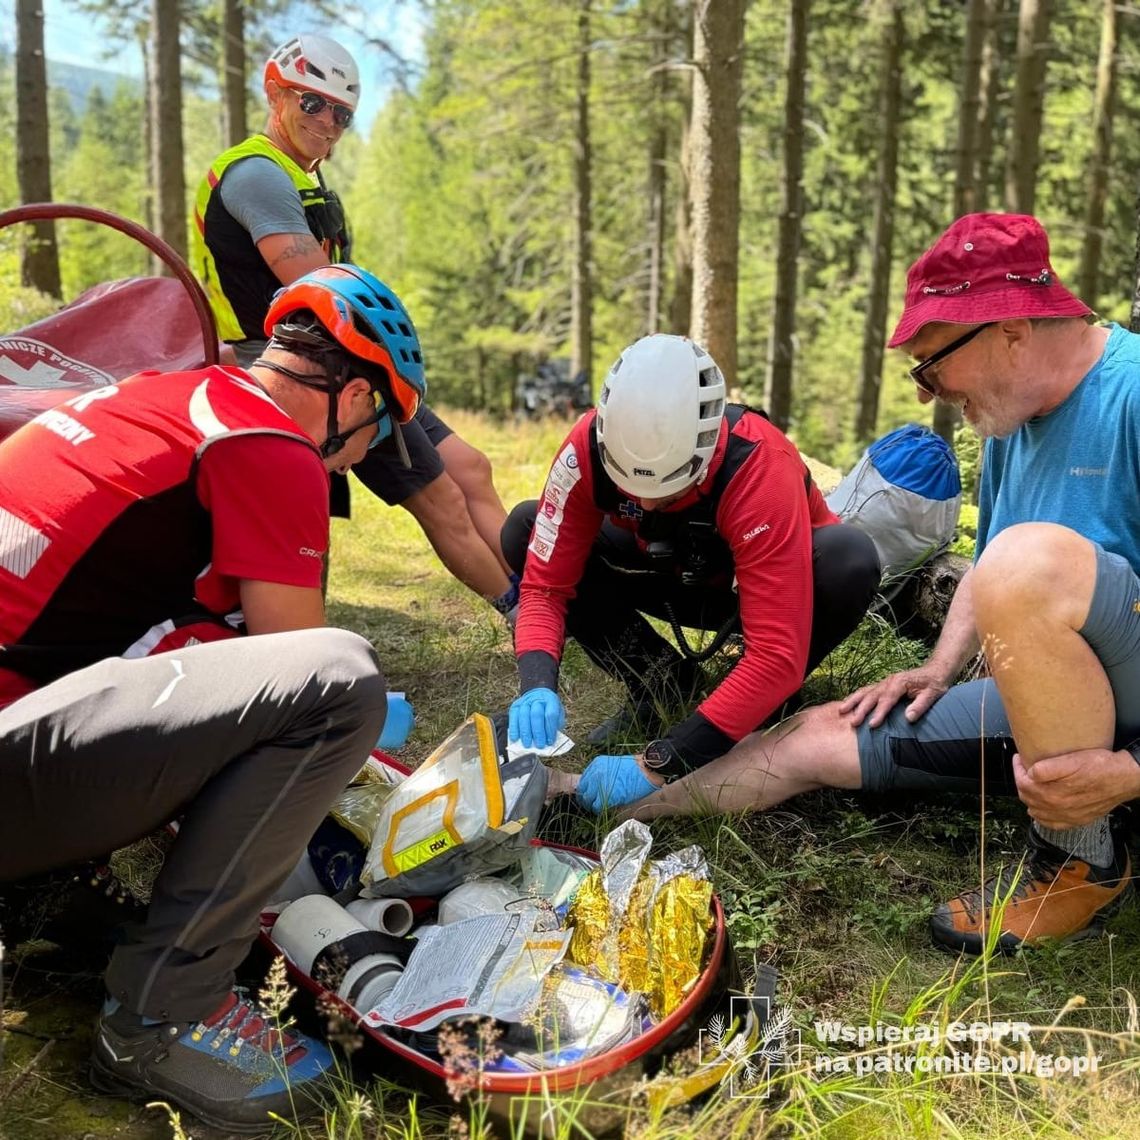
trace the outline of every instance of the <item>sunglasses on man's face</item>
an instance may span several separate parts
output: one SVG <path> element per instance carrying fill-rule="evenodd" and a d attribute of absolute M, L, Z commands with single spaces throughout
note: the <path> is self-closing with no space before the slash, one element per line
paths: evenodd
<path fill-rule="evenodd" d="M 299 93 L 299 105 L 302 112 L 307 115 L 319 115 L 327 106 L 331 106 L 334 124 L 341 129 L 348 129 L 353 121 L 354 113 L 348 106 L 330 101 L 320 93 L 309 91 Z"/>
<path fill-rule="evenodd" d="M 909 371 L 910 378 L 920 390 L 933 397 L 938 397 L 941 390 L 936 381 L 927 377 L 926 373 L 932 368 L 969 343 L 983 331 L 996 322 L 985 322 L 970 330 L 912 367 Z"/>

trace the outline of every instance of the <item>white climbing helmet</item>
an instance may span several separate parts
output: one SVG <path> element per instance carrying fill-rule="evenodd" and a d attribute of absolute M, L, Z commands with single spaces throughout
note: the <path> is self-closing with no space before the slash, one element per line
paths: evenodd
<path fill-rule="evenodd" d="M 264 71 L 264 82 L 272 79 L 283 86 L 299 90 L 314 91 L 355 111 L 359 99 L 360 87 L 359 71 L 351 54 L 337 42 L 327 37 L 314 34 L 305 34 L 290 39 L 275 49 L 267 60 Z"/>
<path fill-rule="evenodd" d="M 621 354 L 604 380 L 597 408 L 596 433 L 602 465 L 619 489 L 638 499 L 662 498 L 688 489 L 704 477 L 715 449 L 725 409 L 726 386 L 723 375 L 709 353 L 686 337 L 657 334 L 640 339 Z"/>

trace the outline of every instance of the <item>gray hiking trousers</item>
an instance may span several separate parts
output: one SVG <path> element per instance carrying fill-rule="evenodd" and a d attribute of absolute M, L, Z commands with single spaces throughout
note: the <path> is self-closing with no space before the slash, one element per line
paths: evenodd
<path fill-rule="evenodd" d="M 332 802 L 367 758 L 386 716 L 385 687 L 373 649 L 358 635 L 335 629 L 317 629 L 213 642 L 142 659 L 109 659 L 64 677 L 0 710 L 0 882 L 109 854 L 180 817 L 181 825 L 154 887 L 144 926 L 114 952 L 106 977 L 108 991 L 133 1012 L 164 1021 L 191 1021 L 207 1016 L 220 1005 L 257 932 L 260 910 L 289 873 Z"/>

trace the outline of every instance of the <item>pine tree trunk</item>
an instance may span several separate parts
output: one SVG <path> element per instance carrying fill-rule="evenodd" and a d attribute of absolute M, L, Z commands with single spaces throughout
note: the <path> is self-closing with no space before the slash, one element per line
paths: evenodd
<path fill-rule="evenodd" d="M 690 160 L 691 156 L 691 76 L 687 76 L 685 103 L 683 109 L 678 152 L 678 182 L 674 220 L 672 293 L 669 309 L 669 328 L 675 335 L 689 335 L 692 304 L 693 274 Z"/>
<path fill-rule="evenodd" d="M 1020 0 L 1014 109 L 1006 173 L 1005 199 L 1007 211 L 1030 214 L 1034 211 L 1040 135 L 1044 101 L 1046 65 L 1048 56 L 1049 0 Z"/>
<path fill-rule="evenodd" d="M 578 62 L 576 88 L 576 122 L 574 164 L 574 252 L 571 304 L 571 377 L 578 377 L 584 370 L 592 382 L 591 153 L 589 106 L 590 68 L 590 23 L 592 0 L 579 0 L 578 20 Z"/>
<path fill-rule="evenodd" d="M 150 36 L 150 108 L 152 144 L 151 186 L 154 195 L 156 232 L 184 258 L 187 254 L 187 223 L 182 126 L 182 98 L 179 0 L 152 0 Z M 170 271 L 154 258 L 154 272 L 169 275 Z"/>
<path fill-rule="evenodd" d="M 774 424 L 786 432 L 791 420 L 795 320 L 798 276 L 798 261 L 803 221 L 804 94 L 807 59 L 807 31 L 809 0 L 795 0 L 789 7 L 785 61 L 786 89 L 780 214 L 778 220 L 776 279 L 772 329 L 769 345 L 766 406 Z"/>
<path fill-rule="evenodd" d="M 221 62 L 222 66 L 223 114 L 225 147 L 237 145 L 247 137 L 247 67 L 244 26 L 244 0 L 222 0 L 223 4 Z"/>
<path fill-rule="evenodd" d="M 864 324 L 860 393 L 855 430 L 857 442 L 867 442 L 874 436 L 877 419 L 889 298 L 890 272 L 893 242 L 895 197 L 897 182 L 898 136 L 901 100 L 901 59 L 905 34 L 901 4 L 895 0 L 886 0 L 883 13 L 882 37 L 880 42 L 881 78 L 878 118 L 882 140 L 877 169 L 877 188 L 872 233 L 870 290 Z"/>
<path fill-rule="evenodd" d="M 1116 81 L 1117 22 L 1115 0 L 1104 0 L 1093 122 L 1093 146 L 1087 178 L 1085 233 L 1077 279 L 1077 294 L 1092 308 L 1096 309 L 1099 291 L 1099 270 L 1104 234 L 1104 218 L 1111 153 Z"/>
<path fill-rule="evenodd" d="M 672 7 L 669 3 L 663 13 L 654 12 L 649 31 L 653 37 L 650 122 L 647 181 L 648 209 L 647 257 L 646 332 L 652 334 L 660 329 L 663 301 L 665 242 L 665 217 L 667 182 L 668 122 L 667 100 L 668 92 L 668 77 L 666 69 L 670 43 L 669 13 Z"/>
<path fill-rule="evenodd" d="M 693 287 L 691 335 L 708 350 L 719 365 L 730 385 L 737 383 L 737 304 L 740 195 L 739 107 L 742 78 L 745 0 L 694 0 L 694 70 L 690 174 L 693 230 Z"/>
<path fill-rule="evenodd" d="M 968 0 L 959 90 L 959 109 L 954 200 L 953 214 L 955 218 L 975 211 L 975 197 L 980 86 L 987 0 Z"/>
<path fill-rule="evenodd" d="M 44 15 L 41 0 L 16 0 L 16 155 L 17 175 L 21 204 L 52 201 L 46 62 L 44 48 Z M 57 299 L 62 298 L 59 263 L 54 224 L 48 220 L 31 224 L 21 252 L 21 282 Z"/>
<path fill-rule="evenodd" d="M 987 15 L 991 0 L 968 0 L 965 21 L 965 33 L 959 87 L 959 110 L 953 214 L 956 218 L 977 210 L 978 138 L 980 132 L 980 98 Z M 936 401 L 933 406 L 932 422 L 933 430 L 951 445 L 962 416 L 956 405 Z"/>
<path fill-rule="evenodd" d="M 973 202 L 973 210 L 981 212 L 986 211 L 990 200 L 995 112 L 1000 82 L 1001 53 L 998 49 L 998 21 L 1003 11 L 1004 0 L 985 0 L 984 25 L 979 80 Z"/>

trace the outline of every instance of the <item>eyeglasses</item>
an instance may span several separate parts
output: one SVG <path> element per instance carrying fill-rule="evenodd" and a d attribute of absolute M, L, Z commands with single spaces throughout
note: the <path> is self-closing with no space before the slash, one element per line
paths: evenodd
<path fill-rule="evenodd" d="M 968 331 L 911 368 L 908 373 L 916 386 L 932 397 L 938 397 L 941 389 L 934 381 L 927 379 L 925 373 L 930 369 L 969 343 L 983 331 L 996 322 L 985 322 Z"/>
<path fill-rule="evenodd" d="M 299 92 L 299 107 L 304 114 L 314 116 L 320 114 L 327 106 L 331 106 L 334 124 L 341 129 L 346 129 L 351 126 L 354 116 L 353 110 L 342 104 L 333 102 L 320 93 L 311 91 Z"/>

